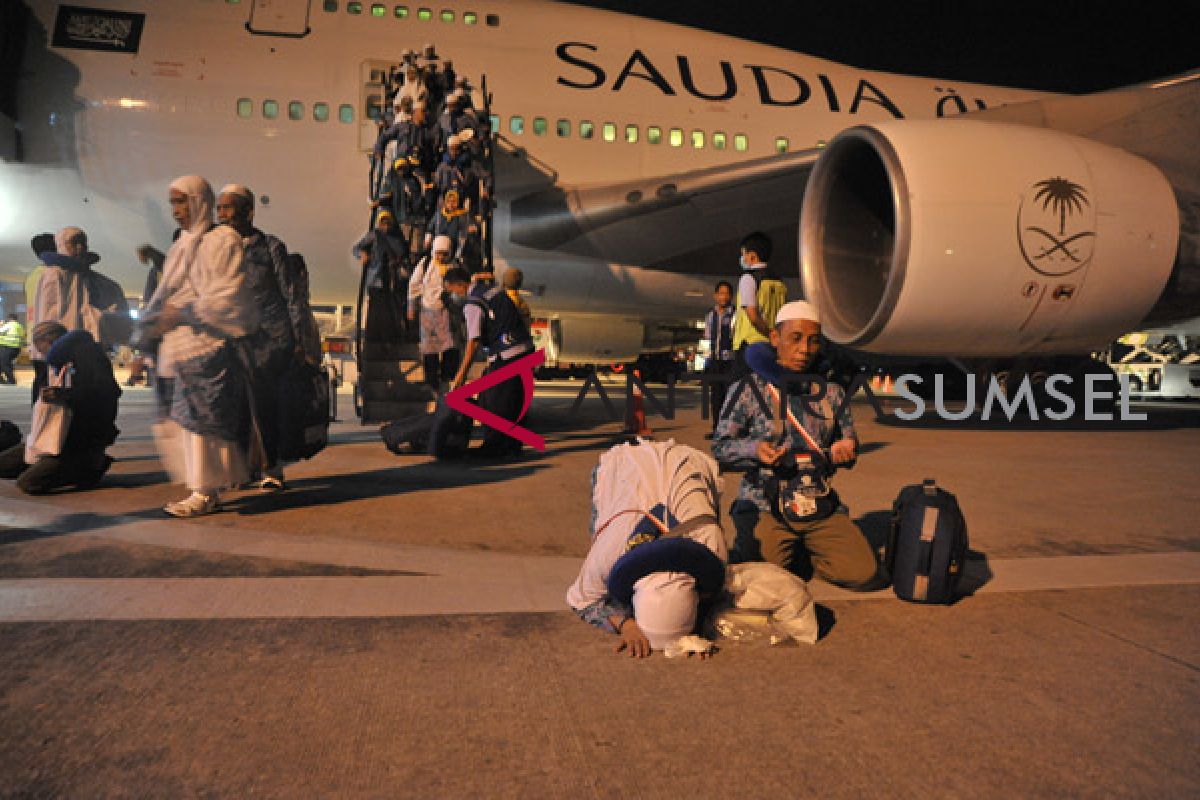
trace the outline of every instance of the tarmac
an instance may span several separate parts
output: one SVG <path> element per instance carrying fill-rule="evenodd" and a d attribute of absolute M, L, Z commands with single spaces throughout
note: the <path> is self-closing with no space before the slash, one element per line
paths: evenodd
<path fill-rule="evenodd" d="M 290 469 L 285 493 L 232 492 L 220 514 L 193 520 L 167 519 L 160 507 L 183 492 L 168 482 L 153 448 L 151 392 L 129 388 L 123 398 L 114 468 L 97 490 L 33 498 L 0 484 L 0 796 L 773 797 L 1174 797 L 1200 794 L 1200 524 L 1200 409 L 1180 404 L 1148 407 L 1149 421 L 1094 428 L 880 423 L 865 403 L 854 406 L 863 448 L 858 466 L 836 476 L 839 492 L 870 539 L 881 542 L 898 488 L 931 476 L 958 495 L 970 525 L 969 595 L 948 608 L 904 604 L 887 591 L 856 595 L 814 580 L 823 631 L 817 645 L 775 647 L 726 642 L 711 660 L 633 660 L 613 652 L 614 639 L 578 621 L 562 599 L 587 547 L 590 472 L 601 452 L 623 439 L 594 396 L 570 412 L 578 382 L 541 383 L 526 425 L 547 438 L 547 450 L 507 462 L 444 463 L 386 452 L 374 427 L 358 426 L 345 394 L 328 449 Z M 677 419 L 649 418 L 657 436 L 707 448 L 695 390 L 680 389 Z M 28 387 L 0 387 L 0 417 L 28 424 Z"/>

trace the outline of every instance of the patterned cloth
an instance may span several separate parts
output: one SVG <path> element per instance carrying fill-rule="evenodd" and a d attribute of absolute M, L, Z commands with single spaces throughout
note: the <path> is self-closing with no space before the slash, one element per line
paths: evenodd
<path fill-rule="evenodd" d="M 291 359 L 295 343 L 289 307 L 284 295 L 285 279 L 288 273 L 286 248 L 280 240 L 254 229 L 249 236 L 243 237 L 248 285 L 260 315 L 260 329 L 249 338 L 251 362 L 255 369 L 276 372 L 287 366 Z"/>
<path fill-rule="evenodd" d="M 449 309 L 443 308 L 433 309 L 422 308 L 420 312 L 420 354 L 425 355 L 439 355 L 458 346 L 452 331 Z"/>
<path fill-rule="evenodd" d="M 757 446 L 761 441 L 773 439 L 773 416 L 759 402 L 745 381 L 752 381 L 758 388 L 765 401 L 777 408 L 770 384 L 756 373 L 731 386 L 712 440 L 712 454 L 719 462 L 757 467 Z M 808 412 L 802 399 L 791 395 L 787 400 L 792 413 L 813 439 L 824 446 L 843 438 L 857 438 L 849 405 L 836 414 L 845 396 L 842 386 L 830 381 L 822 403 L 808 402 L 815 413 Z M 735 505 L 748 503 L 763 511 L 770 511 L 770 505 L 765 494 L 766 475 L 756 468 L 745 472 Z M 811 452 L 811 448 L 800 433 L 790 423 L 785 426 L 785 441 L 792 455 Z"/>

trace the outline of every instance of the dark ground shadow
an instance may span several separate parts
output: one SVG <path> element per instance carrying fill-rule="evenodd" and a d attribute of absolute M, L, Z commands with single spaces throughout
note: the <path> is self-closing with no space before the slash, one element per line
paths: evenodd
<path fill-rule="evenodd" d="M 497 483 L 528 476 L 547 468 L 536 464 L 522 464 L 498 465 L 463 460 L 459 461 L 431 462 L 341 475 L 312 477 L 288 481 L 288 491 L 232 499 L 222 504 L 225 509 L 244 515 L 256 515 L 296 508 L 312 508 L 381 497 L 402 495 L 413 492 Z"/>
<path fill-rule="evenodd" d="M 960 579 L 956 598 L 954 602 L 973 595 L 994 578 L 994 573 L 990 567 L 987 555 L 979 551 L 969 549 L 963 575 Z"/>
<path fill-rule="evenodd" d="M 815 608 L 819 627 L 818 636 L 818 641 L 822 641 L 828 637 L 836 625 L 836 616 L 833 610 L 826 606 L 819 604 L 815 604 Z"/>

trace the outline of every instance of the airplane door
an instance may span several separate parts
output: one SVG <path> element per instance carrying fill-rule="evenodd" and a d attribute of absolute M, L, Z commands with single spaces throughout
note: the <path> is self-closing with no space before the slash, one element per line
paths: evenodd
<path fill-rule="evenodd" d="M 253 0 L 249 20 L 245 26 L 252 34 L 303 38 L 310 32 L 309 21 L 310 0 Z"/>
<path fill-rule="evenodd" d="M 368 60 L 361 63 L 360 70 L 360 80 L 359 149 L 366 151 L 373 150 L 378 134 L 377 121 L 382 119 L 386 100 L 386 83 L 389 70 L 394 62 L 378 60 Z"/>

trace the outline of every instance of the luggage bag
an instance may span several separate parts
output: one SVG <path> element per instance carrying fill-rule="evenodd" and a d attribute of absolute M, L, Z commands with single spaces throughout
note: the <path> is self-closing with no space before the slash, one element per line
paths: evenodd
<path fill-rule="evenodd" d="M 948 604 L 955 599 L 965 564 L 968 547 L 968 537 L 965 519 L 954 495 L 938 486 L 934 480 L 928 478 L 920 485 L 910 485 L 901 490 L 893 505 L 891 527 L 885 558 L 886 564 L 891 574 L 895 595 L 906 601 L 929 604 Z"/>

